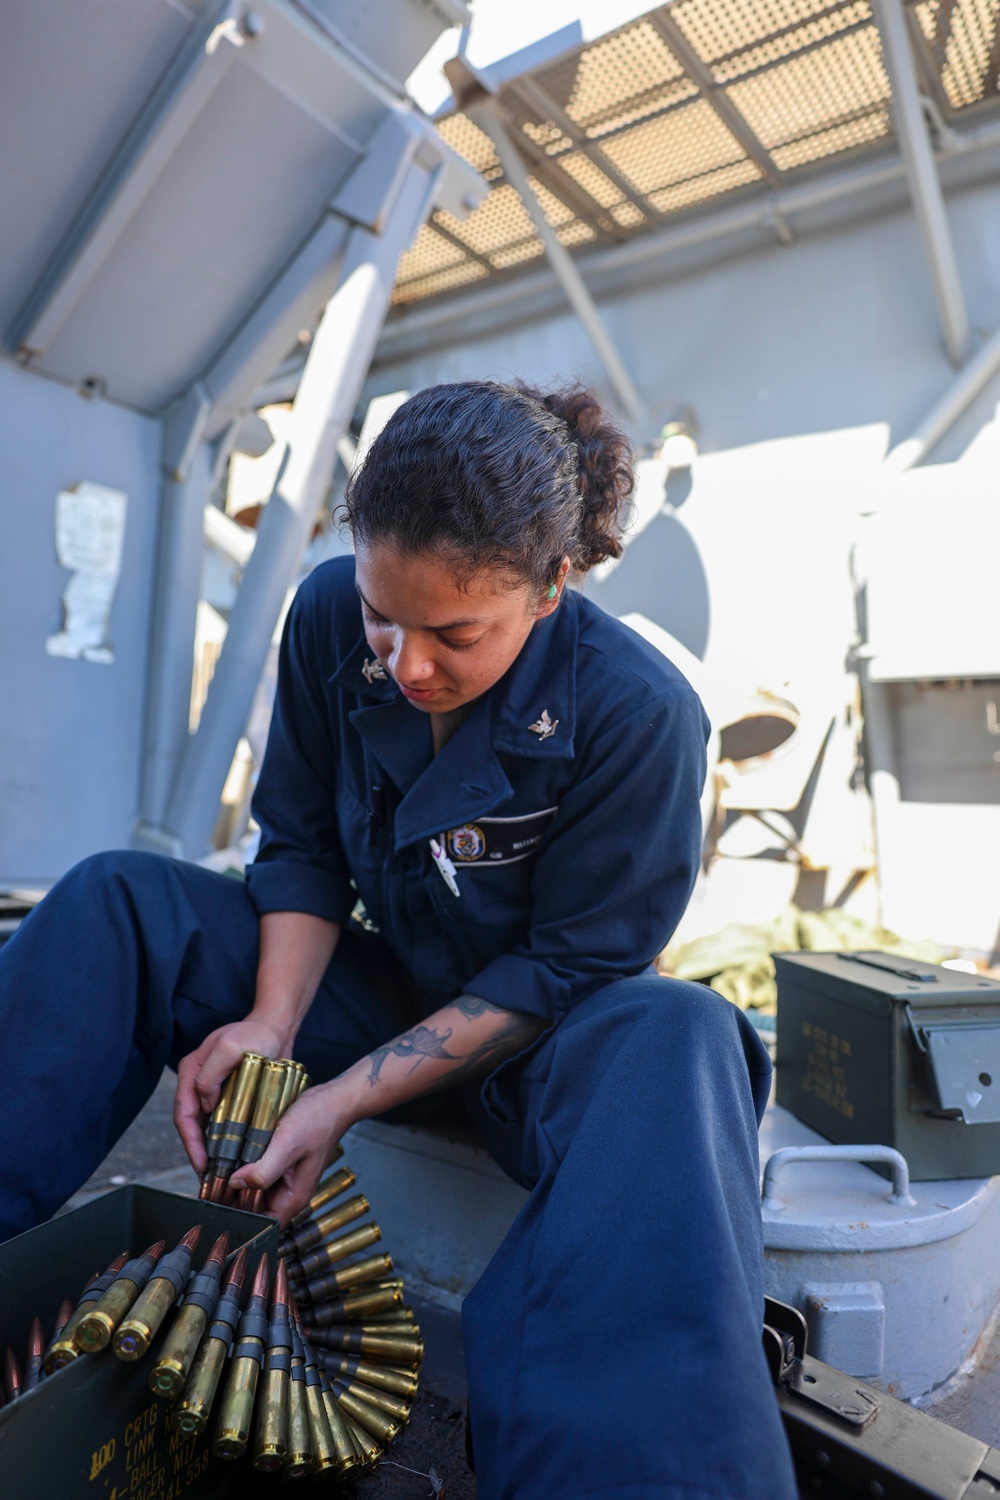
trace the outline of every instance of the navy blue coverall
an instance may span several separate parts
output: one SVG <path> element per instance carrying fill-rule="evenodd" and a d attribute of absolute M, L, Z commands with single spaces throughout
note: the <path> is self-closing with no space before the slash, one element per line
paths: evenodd
<path fill-rule="evenodd" d="M 90 1174 L 145 1101 L 160 1075 L 219 1025 L 245 1015 L 253 1003 L 259 914 L 294 909 L 344 924 L 341 940 L 294 1049 L 315 1079 L 328 1079 L 463 991 L 545 1020 L 541 1037 L 469 1092 L 471 1108 L 498 1162 L 532 1194 L 463 1309 L 474 1446 L 481 1500 L 654 1500 L 793 1500 L 791 1467 L 760 1346 L 763 1299 L 756 1131 L 771 1077 L 766 1051 L 740 1011 L 704 987 L 661 979 L 649 969 L 687 903 L 699 857 L 705 721 L 697 695 L 659 653 L 584 598 L 569 591 L 436 757 L 428 717 L 404 700 L 365 642 L 350 558 L 320 566 L 297 592 L 284 633 L 274 718 L 254 806 L 263 839 L 246 883 L 151 854 L 99 854 L 69 872 L 0 952 L 0 1087 L 8 1126 L 0 1146 L 0 1239 L 46 1218 Z M 430 850 L 434 838 L 451 858 L 459 894 L 453 894 Z"/>

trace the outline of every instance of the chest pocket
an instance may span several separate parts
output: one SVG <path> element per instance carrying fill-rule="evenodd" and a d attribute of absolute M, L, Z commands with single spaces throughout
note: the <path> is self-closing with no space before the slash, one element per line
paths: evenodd
<path fill-rule="evenodd" d="M 558 809 L 551 807 L 536 812 L 513 817 L 482 818 L 446 831 L 441 839 L 446 852 L 457 868 L 472 866 L 485 867 L 510 865 L 531 859 Z"/>

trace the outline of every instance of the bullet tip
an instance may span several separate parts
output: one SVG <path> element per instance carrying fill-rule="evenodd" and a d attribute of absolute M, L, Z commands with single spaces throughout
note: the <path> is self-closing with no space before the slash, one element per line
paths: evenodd
<path fill-rule="evenodd" d="M 33 1320 L 31 1327 L 29 1339 L 30 1354 L 34 1358 L 40 1357 L 44 1349 L 44 1336 L 42 1326 L 37 1315 Z"/>
<path fill-rule="evenodd" d="M 256 1270 L 250 1296 L 258 1296 L 266 1299 L 268 1291 L 269 1279 L 269 1262 L 266 1254 L 262 1254 Z"/>
<path fill-rule="evenodd" d="M 108 1271 L 117 1274 L 123 1267 L 129 1259 L 129 1253 L 127 1249 L 114 1259 L 108 1268 Z"/>
<path fill-rule="evenodd" d="M 227 1279 L 227 1285 L 238 1289 L 242 1288 L 246 1270 L 248 1249 L 245 1244 L 239 1250 L 230 1268 Z"/>
<path fill-rule="evenodd" d="M 209 1251 L 205 1264 L 214 1263 L 221 1267 L 224 1263 L 228 1252 L 229 1238 L 229 1232 L 225 1230 L 217 1239 Z"/>
<path fill-rule="evenodd" d="M 274 1285 L 273 1300 L 274 1305 L 289 1306 L 290 1297 L 286 1262 L 280 1258 Z"/>
<path fill-rule="evenodd" d="M 167 1247 L 167 1241 L 162 1239 L 152 1245 L 145 1251 L 145 1255 L 155 1261 L 159 1259 L 164 1253 Z"/>
<path fill-rule="evenodd" d="M 197 1247 L 201 1234 L 201 1224 L 196 1224 L 183 1236 L 179 1243 L 178 1248 L 183 1247 L 187 1249 L 193 1254 Z"/>

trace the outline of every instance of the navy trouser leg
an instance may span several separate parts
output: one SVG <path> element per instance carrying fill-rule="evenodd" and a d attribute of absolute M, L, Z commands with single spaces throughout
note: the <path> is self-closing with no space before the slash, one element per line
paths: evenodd
<path fill-rule="evenodd" d="M 771 1076 L 766 1050 L 741 1012 L 702 986 L 643 977 L 610 985 L 579 1006 L 527 1056 L 505 1064 L 483 1089 L 486 1133 L 497 1158 L 534 1191 L 464 1307 L 464 1327 L 479 1500 L 569 1500 L 609 1495 L 636 1500 L 793 1500 L 797 1493 L 777 1407 L 761 1350 L 762 1290 L 757 1131 Z"/>
<path fill-rule="evenodd" d="M 49 1217 L 91 1174 L 149 1097 L 166 1063 L 173 1065 L 218 1026 L 246 1015 L 252 1005 L 258 952 L 258 920 L 243 882 L 186 863 L 140 853 L 118 852 L 93 856 L 69 872 L 0 951 L 0 1090 L 6 1126 L 0 1138 L 0 1241 Z M 345 931 L 294 1050 L 317 1080 L 331 1077 L 409 1025 L 416 1011 L 412 988 L 383 951 Z"/>

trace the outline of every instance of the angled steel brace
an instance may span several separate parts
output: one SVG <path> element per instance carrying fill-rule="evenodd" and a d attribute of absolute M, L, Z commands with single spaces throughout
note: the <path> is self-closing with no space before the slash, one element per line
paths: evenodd
<path fill-rule="evenodd" d="M 164 820 L 164 843 L 193 858 L 208 848 L 224 783 L 238 739 L 242 733 L 288 589 L 292 586 L 333 469 L 338 441 L 349 422 L 388 308 L 399 256 L 410 243 L 435 196 L 439 169 L 412 155 L 409 171 L 396 193 L 380 235 L 358 225 L 350 231 L 345 248 L 339 283 L 328 303 L 312 343 L 295 399 L 287 454 L 260 524 L 257 542 L 246 569 L 197 732 L 187 740 Z"/>
<path fill-rule="evenodd" d="M 781 175 L 770 155 L 741 112 L 718 83 L 705 63 L 691 44 L 677 23 L 664 7 L 649 14 L 649 21 L 692 80 L 697 84 L 702 97 L 773 186 L 780 182 Z"/>
<path fill-rule="evenodd" d="M 892 113 L 907 178 L 910 195 L 927 256 L 947 352 L 953 363 L 961 364 L 967 351 L 969 332 L 965 302 L 953 244 L 909 44 L 906 21 L 900 0 L 871 0 L 881 39 L 884 62 L 892 90 Z"/>
<path fill-rule="evenodd" d="M 586 286 L 578 268 L 556 234 L 530 184 L 527 168 L 506 128 L 495 93 L 488 81 L 462 58 L 455 58 L 445 68 L 459 106 L 492 140 L 506 178 L 518 193 L 544 246 L 547 259 L 602 362 L 610 383 L 630 420 L 638 424 L 645 417 L 645 407 Z"/>

